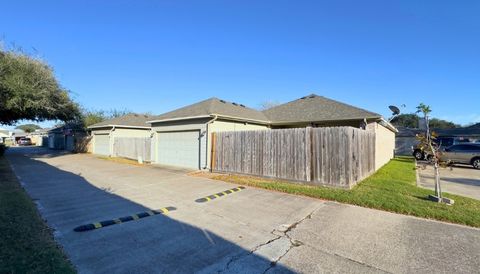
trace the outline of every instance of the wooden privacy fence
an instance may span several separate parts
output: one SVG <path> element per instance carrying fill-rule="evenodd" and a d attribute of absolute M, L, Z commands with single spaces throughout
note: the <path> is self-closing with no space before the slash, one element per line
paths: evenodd
<path fill-rule="evenodd" d="M 331 127 L 329 128 L 304 128 L 251 131 L 221 132 L 212 134 L 212 171 L 217 172 L 235 173 L 299 181 L 317 185 L 328 185 L 349 188 L 375 171 L 375 133 L 351 127 Z"/>
<path fill-rule="evenodd" d="M 151 162 L 151 138 L 143 138 L 117 137 L 114 138 L 113 151 L 113 155 L 116 157 L 122 157 L 137 160 L 140 156 L 143 161 Z"/>

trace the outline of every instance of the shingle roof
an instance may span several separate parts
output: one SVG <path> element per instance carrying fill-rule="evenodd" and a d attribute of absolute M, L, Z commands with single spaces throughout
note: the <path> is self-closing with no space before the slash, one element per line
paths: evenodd
<path fill-rule="evenodd" d="M 268 119 L 262 112 L 252 109 L 240 104 L 229 102 L 215 98 L 211 98 L 191 105 L 189 105 L 158 116 L 152 117 L 149 121 L 167 120 L 172 119 L 192 117 L 203 116 L 208 116 L 215 115 L 232 117 L 268 123 Z"/>
<path fill-rule="evenodd" d="M 381 115 L 376 113 L 320 96 L 312 93 L 311 95 L 268 109 L 262 112 L 274 123 L 291 122 L 310 122 L 323 121 L 346 120 L 352 120 L 368 118 L 381 118 Z"/>
<path fill-rule="evenodd" d="M 145 123 L 149 120 L 151 120 L 152 116 L 141 114 L 140 114 L 131 113 L 126 115 L 118 117 L 103 121 L 99 123 L 90 126 L 87 128 L 109 127 L 113 126 L 117 126 L 121 127 L 122 126 L 130 127 L 149 128 L 149 124 Z"/>
<path fill-rule="evenodd" d="M 470 126 L 467 128 L 480 129 L 480 123 L 476 123 L 476 124 Z"/>

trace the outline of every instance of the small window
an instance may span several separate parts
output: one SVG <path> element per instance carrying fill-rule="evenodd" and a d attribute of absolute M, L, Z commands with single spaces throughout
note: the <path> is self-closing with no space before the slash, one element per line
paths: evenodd
<path fill-rule="evenodd" d="M 480 146 L 470 145 L 456 145 L 451 148 L 452 151 L 480 151 Z"/>

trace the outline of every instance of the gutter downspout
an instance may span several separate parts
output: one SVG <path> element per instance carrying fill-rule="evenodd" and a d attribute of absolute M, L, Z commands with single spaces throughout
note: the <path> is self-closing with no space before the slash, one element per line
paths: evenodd
<path fill-rule="evenodd" d="M 205 158 L 206 162 L 204 168 L 202 169 L 207 169 L 208 167 L 208 158 L 209 150 L 208 152 L 209 136 L 209 125 L 218 119 L 218 115 L 214 115 L 214 117 L 210 120 L 205 123 L 206 129 L 206 154 Z"/>
<path fill-rule="evenodd" d="M 115 131 L 115 126 L 113 126 L 109 133 L 109 138 L 111 138 L 111 134 Z M 110 152 L 113 152 L 113 147 L 114 145 L 109 142 L 110 150 L 111 148 Z M 112 157 L 112 153 L 110 153 L 110 157 Z"/>

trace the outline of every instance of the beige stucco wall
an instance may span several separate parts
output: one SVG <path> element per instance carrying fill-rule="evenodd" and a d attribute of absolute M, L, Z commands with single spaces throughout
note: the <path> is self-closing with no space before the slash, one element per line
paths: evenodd
<path fill-rule="evenodd" d="M 209 129 L 210 133 L 214 132 L 235 131 L 257 130 L 264 130 L 270 128 L 266 125 L 262 125 L 249 123 L 217 120 L 210 124 L 209 125 Z"/>
<path fill-rule="evenodd" d="M 208 125 L 208 131 L 209 133 L 207 139 L 207 168 L 211 168 L 211 146 L 212 144 L 211 139 L 212 133 L 216 132 L 235 131 L 263 130 L 269 130 L 269 125 L 263 125 L 250 123 L 231 121 L 221 120 L 217 120 L 212 123 Z"/>
<path fill-rule="evenodd" d="M 150 129 L 142 129 L 124 128 L 120 128 L 116 127 L 112 132 L 112 128 L 105 128 L 93 129 L 92 131 L 92 135 L 93 137 L 91 142 L 92 152 L 95 153 L 93 149 L 95 145 L 95 135 L 100 134 L 109 134 L 110 142 L 109 147 L 110 145 L 110 150 L 109 148 L 110 154 L 113 152 L 114 138 L 118 137 L 122 137 L 139 138 L 144 137 L 146 138 L 151 136 L 151 132 Z"/>
<path fill-rule="evenodd" d="M 150 129 L 134 129 L 120 128 L 116 128 L 112 133 L 111 137 L 124 137 L 139 138 L 144 137 L 146 138 L 151 136 L 151 132 Z"/>
<path fill-rule="evenodd" d="M 395 142 L 395 133 L 389 129 L 376 122 L 367 125 L 367 130 L 374 130 L 376 134 L 375 143 L 375 170 L 378 170 L 392 159 L 394 158 Z"/>

